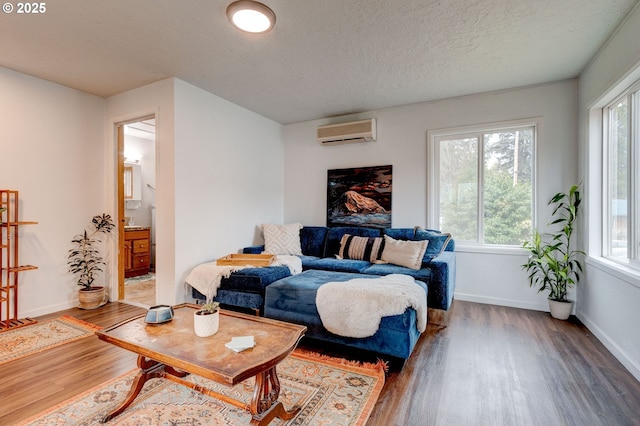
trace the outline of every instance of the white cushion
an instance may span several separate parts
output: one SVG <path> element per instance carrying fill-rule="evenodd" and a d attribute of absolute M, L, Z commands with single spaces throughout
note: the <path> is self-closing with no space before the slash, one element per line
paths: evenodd
<path fill-rule="evenodd" d="M 385 243 L 381 258 L 385 262 L 417 270 L 421 269 L 422 260 L 428 244 L 428 240 L 416 241 L 408 241 L 396 240 L 384 234 Z"/>
<path fill-rule="evenodd" d="M 294 223 L 292 224 L 281 225 L 273 224 L 264 224 L 262 225 L 265 242 L 265 247 L 264 252 L 267 253 L 279 255 L 302 255 L 300 239 L 300 230 L 302 227 L 302 223 Z"/>

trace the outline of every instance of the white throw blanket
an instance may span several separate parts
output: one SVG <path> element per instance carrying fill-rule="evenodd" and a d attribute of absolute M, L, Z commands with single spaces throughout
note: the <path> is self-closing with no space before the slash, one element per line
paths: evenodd
<path fill-rule="evenodd" d="M 238 266 L 218 266 L 215 261 L 198 265 L 191 271 L 185 280 L 186 284 L 196 289 L 209 300 L 213 299 L 216 295 L 222 279 L 227 278 L 234 272 L 247 268 L 252 268 L 252 265 Z M 282 255 L 277 255 L 275 260 L 270 266 L 287 266 L 290 270 L 292 275 L 302 272 L 302 264 L 300 258 L 296 256 Z"/>
<path fill-rule="evenodd" d="M 331 282 L 321 285 L 318 289 L 316 297 L 316 304 L 323 326 L 329 331 L 340 336 L 360 338 L 372 336 L 377 332 L 382 317 L 402 314 L 409 306 L 417 311 L 417 327 L 420 332 L 425 332 L 427 321 L 427 304 L 425 290 L 415 283 L 413 278 L 407 275 L 397 274 L 392 274 L 378 278 L 358 278 L 343 282 Z"/>

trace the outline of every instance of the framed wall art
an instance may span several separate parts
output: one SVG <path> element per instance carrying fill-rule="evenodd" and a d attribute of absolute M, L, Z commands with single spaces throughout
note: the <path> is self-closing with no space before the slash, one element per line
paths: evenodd
<path fill-rule="evenodd" d="M 327 226 L 331 227 L 340 226 L 353 226 L 387 228 L 391 226 L 392 167 L 391 165 L 328 170 L 327 199 Z"/>

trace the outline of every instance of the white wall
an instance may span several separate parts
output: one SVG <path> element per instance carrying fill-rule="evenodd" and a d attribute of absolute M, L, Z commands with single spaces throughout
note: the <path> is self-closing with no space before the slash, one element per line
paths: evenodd
<path fill-rule="evenodd" d="M 67 271 L 66 259 L 72 237 L 85 229 L 94 215 L 107 211 L 102 191 L 104 183 L 103 144 L 104 126 L 104 100 L 78 91 L 0 67 L 0 122 L 2 130 L 2 153 L 0 159 L 0 180 L 2 188 L 20 191 L 20 220 L 38 221 L 38 225 L 31 225 L 20 228 L 20 263 L 36 265 L 39 269 L 22 273 L 19 277 L 19 318 L 37 316 L 77 305 L 77 287 L 72 276 Z"/>
<path fill-rule="evenodd" d="M 176 272 L 175 267 L 175 200 L 174 191 L 175 172 L 174 149 L 174 78 L 161 81 L 108 98 L 107 103 L 105 138 L 105 162 L 107 181 L 105 191 L 109 204 L 114 212 L 117 212 L 117 140 L 115 131 L 117 123 L 128 122 L 155 114 L 156 122 L 156 245 L 156 297 L 158 303 L 171 304 L 175 303 Z M 111 262 L 110 267 L 111 300 L 117 300 L 117 262 Z M 113 243 L 112 251 L 117 254 L 117 242 Z"/>
<path fill-rule="evenodd" d="M 257 242 L 260 238 L 259 227 L 263 222 L 282 223 L 283 213 L 283 149 L 281 125 L 180 80 L 176 80 L 175 91 L 175 145 L 176 182 L 175 193 L 176 243 L 176 270 L 178 282 L 182 283 L 188 272 L 199 263 L 213 260 Z M 183 297 L 183 288 L 179 284 L 177 298 Z"/>
<path fill-rule="evenodd" d="M 184 280 L 189 271 L 199 263 L 212 260 L 254 243 L 257 237 L 256 227 L 264 221 L 282 222 L 282 179 L 283 155 L 281 125 L 180 80 L 172 78 L 107 99 L 107 139 L 110 145 L 108 171 L 115 171 L 115 150 L 114 124 L 152 114 L 156 114 L 156 261 L 157 303 L 173 304 L 181 302 L 185 299 Z M 110 172 L 111 202 L 115 206 L 115 172 Z M 117 296 L 114 284 L 111 297 Z"/>
<path fill-rule="evenodd" d="M 584 278 L 580 284 L 577 315 L 619 360 L 640 380 L 640 334 L 637 327 L 640 322 L 640 273 L 615 267 L 599 256 L 601 222 L 599 212 L 601 204 L 602 185 L 600 179 L 600 148 L 597 142 L 600 138 L 601 129 L 589 123 L 590 108 L 601 105 L 606 92 L 621 90 L 640 78 L 640 44 L 637 39 L 640 26 L 640 6 L 636 6 L 623 24 L 582 74 L 580 78 L 579 122 L 580 136 L 580 174 L 588 184 L 586 201 L 589 209 L 583 236 L 589 255 Z M 600 116 L 597 110 L 593 110 L 591 116 L 596 119 Z"/>
<path fill-rule="evenodd" d="M 328 169 L 392 164 L 393 170 L 392 227 L 407 227 L 431 225 L 426 222 L 429 200 L 427 188 L 427 132 L 431 130 L 536 117 L 540 117 L 537 152 L 539 185 L 537 189 L 539 224 L 548 223 L 550 212 L 545 204 L 551 196 L 559 191 L 568 189 L 577 179 L 577 80 L 571 80 L 552 84 L 463 97 L 369 112 L 340 119 L 345 120 L 377 117 L 378 133 L 377 142 L 349 145 L 323 146 L 315 140 L 317 125 L 326 124 L 330 120 L 320 120 L 288 125 L 284 128 L 285 151 L 285 222 L 299 221 L 307 225 L 326 225 L 326 182 Z M 457 299 L 543 310 L 548 310 L 545 296 L 528 287 L 526 275 L 519 267 L 527 257 L 523 251 L 516 249 L 509 251 L 479 251 L 459 246 L 457 262 L 457 286 L 455 295 Z"/>

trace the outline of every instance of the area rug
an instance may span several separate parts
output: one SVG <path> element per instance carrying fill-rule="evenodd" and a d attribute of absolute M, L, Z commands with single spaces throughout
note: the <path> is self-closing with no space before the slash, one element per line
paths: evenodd
<path fill-rule="evenodd" d="M 124 300 L 130 302 L 134 302 L 149 306 L 155 305 L 156 297 L 155 293 L 156 289 L 155 273 L 150 273 L 125 279 L 125 295 Z"/>
<path fill-rule="evenodd" d="M 151 272 L 146 274 L 128 278 L 125 278 L 125 285 L 136 284 L 134 283 L 151 280 L 155 280 L 155 273 Z"/>
<path fill-rule="evenodd" d="M 269 425 L 362 425 L 366 423 L 384 385 L 384 364 L 362 364 L 335 358 L 329 358 L 298 349 L 276 367 L 281 386 L 280 399 L 288 410 L 298 403 L 303 407 L 296 417 L 286 422 L 275 418 Z M 105 424 L 114 425 L 248 425 L 252 417 L 248 412 L 165 379 L 152 379 L 145 384 L 139 396 L 123 413 Z M 19 425 L 99 425 L 101 418 L 123 400 L 131 385 L 136 369 L 124 375 L 98 386 L 24 422 Z M 189 380 L 238 400 L 249 402 L 253 391 L 254 379 L 249 379 L 231 388 L 190 374 Z"/>
<path fill-rule="evenodd" d="M 156 289 L 156 283 L 155 279 L 149 279 L 151 280 L 139 281 L 125 286 L 125 295 L 124 299 L 127 301 L 140 303 L 149 306 L 155 305 L 156 295 L 155 293 Z"/>
<path fill-rule="evenodd" d="M 101 328 L 97 325 L 82 321 L 68 315 L 65 315 L 59 318 L 22 327 L 0 333 L 0 365 L 39 352 L 95 334 L 95 331 Z"/>

